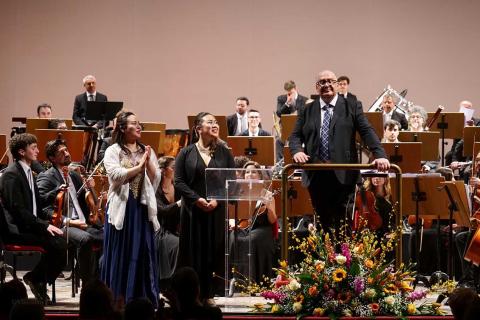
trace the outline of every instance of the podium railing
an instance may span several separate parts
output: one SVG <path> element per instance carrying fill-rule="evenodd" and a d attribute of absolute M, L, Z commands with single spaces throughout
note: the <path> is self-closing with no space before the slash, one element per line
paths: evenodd
<path fill-rule="evenodd" d="M 290 171 L 296 169 L 301 169 L 310 171 L 323 170 L 362 170 L 375 169 L 375 165 L 371 164 L 294 164 L 289 164 L 283 167 L 282 174 L 282 185 L 281 189 L 282 209 L 282 234 L 281 257 L 283 261 L 288 258 L 288 233 L 289 235 L 287 216 L 288 218 L 288 196 L 286 190 L 288 190 L 287 184 Z M 396 171 L 396 183 L 397 187 L 396 189 L 398 202 L 395 220 L 395 224 L 397 228 L 401 225 L 402 219 L 402 172 L 401 168 L 395 164 L 391 164 L 390 170 Z M 402 261 L 402 239 L 400 235 L 396 248 L 396 267 L 399 267 Z"/>

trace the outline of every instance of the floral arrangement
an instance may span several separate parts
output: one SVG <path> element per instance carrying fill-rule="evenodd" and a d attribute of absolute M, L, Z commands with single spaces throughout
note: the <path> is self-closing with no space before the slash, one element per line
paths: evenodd
<path fill-rule="evenodd" d="M 418 302 L 427 296 L 427 290 L 414 291 L 411 285 L 414 279 L 413 265 L 402 265 L 395 269 L 392 261 L 386 262 L 388 256 L 393 252 L 394 244 L 397 240 L 399 232 L 393 232 L 379 240 L 374 232 L 367 230 L 360 231 L 349 236 L 344 231 L 337 235 L 311 230 L 308 236 L 302 240 L 295 238 L 296 244 L 293 248 L 301 251 L 305 258 L 297 265 L 291 266 L 285 261 L 280 261 L 280 267 L 274 270 L 279 274 L 270 287 L 259 290 L 261 296 L 273 302 L 255 305 L 255 311 L 285 314 L 295 314 L 299 319 L 303 316 L 327 316 L 334 318 L 345 316 L 373 317 L 379 315 L 389 315 L 400 316 L 425 314 L 441 314 L 440 304 Z"/>

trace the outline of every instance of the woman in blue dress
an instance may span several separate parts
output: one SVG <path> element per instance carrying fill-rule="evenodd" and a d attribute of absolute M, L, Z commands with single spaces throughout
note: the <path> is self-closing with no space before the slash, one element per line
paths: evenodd
<path fill-rule="evenodd" d="M 127 303 L 134 298 L 143 297 L 148 298 L 157 308 L 158 304 L 158 291 L 156 257 L 154 238 L 154 233 L 159 227 L 155 193 L 160 181 L 161 173 L 154 153 L 149 146 L 145 146 L 139 142 L 141 135 L 141 127 L 134 112 L 122 111 L 117 116 L 117 124 L 113 134 L 114 143 L 105 151 L 104 164 L 109 180 L 109 189 L 106 215 L 103 262 L 101 272 L 101 278 L 113 292 L 115 299 Z"/>

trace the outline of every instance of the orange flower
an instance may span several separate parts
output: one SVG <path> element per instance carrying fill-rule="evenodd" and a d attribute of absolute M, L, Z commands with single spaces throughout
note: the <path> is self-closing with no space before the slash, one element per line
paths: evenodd
<path fill-rule="evenodd" d="M 396 284 L 391 283 L 389 284 L 382 290 L 386 293 L 394 294 L 398 292 L 398 288 L 394 285 Z"/>
<path fill-rule="evenodd" d="M 318 293 L 317 287 L 315 286 L 313 286 L 309 288 L 308 291 L 309 295 L 313 297 L 317 295 Z"/>
<path fill-rule="evenodd" d="M 325 312 L 326 311 L 322 308 L 315 308 L 313 311 L 313 315 L 316 316 L 323 316 Z"/>
<path fill-rule="evenodd" d="M 367 268 L 371 269 L 374 265 L 373 261 L 369 259 L 365 260 L 364 264 Z"/>
<path fill-rule="evenodd" d="M 343 293 L 339 293 L 337 297 L 337 300 L 339 300 L 339 302 L 344 303 L 346 304 L 350 302 L 352 296 L 350 292 L 341 292 Z"/>

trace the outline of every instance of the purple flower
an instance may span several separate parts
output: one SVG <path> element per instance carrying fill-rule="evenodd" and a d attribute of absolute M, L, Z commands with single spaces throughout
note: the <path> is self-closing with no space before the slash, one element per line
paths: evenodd
<path fill-rule="evenodd" d="M 347 243 L 343 243 L 341 246 L 342 255 L 346 257 L 346 266 L 349 267 L 351 262 L 351 255 L 349 247 Z"/>
<path fill-rule="evenodd" d="M 364 279 L 360 277 L 356 277 L 353 282 L 353 284 L 354 290 L 357 295 L 361 293 L 365 288 L 365 284 Z"/>
<path fill-rule="evenodd" d="M 407 298 L 410 301 L 414 301 L 419 300 L 426 297 L 427 295 L 427 290 L 418 290 L 410 293 Z"/>

